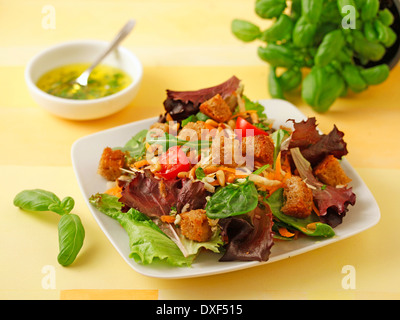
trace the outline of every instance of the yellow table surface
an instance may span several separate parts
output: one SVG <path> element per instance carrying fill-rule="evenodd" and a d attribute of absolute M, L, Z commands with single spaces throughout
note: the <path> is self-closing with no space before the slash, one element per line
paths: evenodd
<path fill-rule="evenodd" d="M 350 238 L 292 258 L 241 271 L 199 278 L 176 280 L 163 280 L 146 277 L 132 270 L 117 252 L 95 222 L 81 195 L 72 167 L 70 153 L 72 143 L 78 138 L 101 130 L 162 114 L 166 89 L 192 90 L 218 84 L 234 75 L 243 80 L 246 95 L 253 99 L 267 99 L 267 65 L 259 60 L 256 54 L 257 43 L 243 44 L 230 34 L 230 21 L 235 18 L 249 19 L 265 27 L 269 23 L 255 17 L 252 0 L 124 0 L 60 1 L 0 0 L 0 133 L 1 137 L 0 178 L 2 185 L 0 195 L 0 299 L 400 299 L 400 242 L 398 234 L 400 223 L 400 135 L 398 130 L 400 119 L 400 67 L 395 67 L 387 81 L 360 94 L 339 99 L 327 114 L 316 114 L 294 94 L 289 99 L 306 115 L 316 117 L 322 131 L 329 132 L 335 124 L 344 132 L 349 151 L 347 158 L 371 190 L 381 209 L 381 221 L 375 226 Z M 23 74 L 26 63 L 34 54 L 49 46 L 62 41 L 88 38 L 110 40 L 127 19 L 133 17 L 138 21 L 134 31 L 123 43 L 139 56 L 144 66 L 144 77 L 139 95 L 127 108 L 107 118 L 90 121 L 73 121 L 57 118 L 36 105 L 27 91 Z M 20 190 L 40 188 L 52 191 L 60 197 L 71 196 L 77 201 L 73 212 L 80 216 L 86 231 L 85 243 L 75 263 L 67 268 L 57 264 L 58 244 L 57 225 L 59 216 L 50 212 L 32 213 L 22 211 L 12 205 L 13 198 Z M 355 288 L 347 288 L 342 285 L 346 275 L 342 270 L 349 265 L 355 268 Z M 49 3 L 55 11 L 55 29 L 48 29 L 43 21 Z"/>

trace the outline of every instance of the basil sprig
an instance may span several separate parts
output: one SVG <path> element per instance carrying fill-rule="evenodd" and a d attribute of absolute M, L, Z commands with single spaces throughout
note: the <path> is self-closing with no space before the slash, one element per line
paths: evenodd
<path fill-rule="evenodd" d="M 75 205 L 74 199 L 70 197 L 65 197 L 62 201 L 52 192 L 40 189 L 23 190 L 16 195 L 13 202 L 15 206 L 27 211 L 51 211 L 61 215 L 58 225 L 59 245 L 59 254 L 57 258 L 58 262 L 63 266 L 70 265 L 75 259 L 83 245 L 85 234 L 85 230 L 79 217 L 75 214 L 70 213 Z"/>
<path fill-rule="evenodd" d="M 62 201 L 53 193 L 45 190 L 39 189 L 33 189 L 31 190 L 25 190 L 17 194 L 14 200 L 14 205 L 24 210 L 31 211 L 51 211 L 61 215 L 68 213 L 72 210 L 75 204 L 73 198 L 69 197 L 65 197 Z"/>

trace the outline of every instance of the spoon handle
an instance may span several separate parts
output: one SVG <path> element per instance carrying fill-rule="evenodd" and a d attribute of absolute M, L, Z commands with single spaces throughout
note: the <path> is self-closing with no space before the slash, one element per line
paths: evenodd
<path fill-rule="evenodd" d="M 110 44 L 110 45 L 106 51 L 95 60 L 95 62 L 91 65 L 90 70 L 94 69 L 110 52 L 116 48 L 119 44 L 130 32 L 133 28 L 135 26 L 136 22 L 134 19 L 130 19 L 119 32 L 115 37 Z"/>

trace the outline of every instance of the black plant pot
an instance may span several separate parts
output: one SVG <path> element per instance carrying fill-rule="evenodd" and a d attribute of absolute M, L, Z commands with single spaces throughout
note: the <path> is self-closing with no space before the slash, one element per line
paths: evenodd
<path fill-rule="evenodd" d="M 388 65 L 390 69 L 393 69 L 395 65 L 399 62 L 400 58 L 400 0 L 381 0 L 380 9 L 388 8 L 392 12 L 394 16 L 394 22 L 391 27 L 397 35 L 397 39 L 395 43 L 391 47 L 387 49 L 386 53 L 383 58 L 379 61 L 372 64 L 368 64 L 367 67 L 384 63 Z"/>

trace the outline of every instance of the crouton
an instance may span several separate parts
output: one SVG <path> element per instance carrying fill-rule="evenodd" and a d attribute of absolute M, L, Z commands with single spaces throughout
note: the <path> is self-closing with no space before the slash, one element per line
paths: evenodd
<path fill-rule="evenodd" d="M 302 180 L 299 176 L 293 176 L 287 179 L 285 183 L 283 195 L 285 200 L 285 202 L 281 209 L 284 214 L 298 218 L 305 218 L 309 216 L 312 211 L 313 197 L 312 192 Z"/>
<path fill-rule="evenodd" d="M 274 147 L 275 149 L 274 143 L 271 137 L 266 135 L 257 135 L 255 136 L 250 136 L 242 138 L 242 152 L 244 156 L 249 157 L 253 152 L 254 156 L 254 160 L 258 161 L 264 164 L 268 164 L 272 165 L 274 158 Z"/>
<path fill-rule="evenodd" d="M 103 151 L 99 164 L 98 169 L 98 173 L 102 176 L 109 181 L 115 181 L 121 174 L 120 168 L 123 168 L 125 165 L 125 156 L 126 156 L 124 152 L 120 150 L 113 150 L 107 146 Z"/>
<path fill-rule="evenodd" d="M 339 185 L 344 185 L 348 184 L 351 180 L 346 174 L 342 168 L 338 159 L 337 159 L 332 155 L 327 155 L 314 169 L 314 173 L 317 178 L 322 182 L 327 185 L 335 187 Z"/>
<path fill-rule="evenodd" d="M 150 130 L 152 129 L 159 129 L 163 131 L 164 133 L 168 133 L 169 131 L 169 127 L 168 123 L 163 123 L 157 122 L 155 123 L 150 126 Z M 157 130 L 153 130 L 155 131 Z"/>
<path fill-rule="evenodd" d="M 202 130 L 206 129 L 205 122 L 201 121 L 196 121 L 198 122 L 190 122 L 185 125 L 180 131 L 178 137 L 179 139 L 184 140 L 191 141 L 195 141 L 202 140 Z"/>
<path fill-rule="evenodd" d="M 199 108 L 201 112 L 218 122 L 222 122 L 220 123 L 226 122 L 231 118 L 232 114 L 232 112 L 229 106 L 222 97 L 218 94 L 212 98 L 202 103 Z"/>
<path fill-rule="evenodd" d="M 186 212 L 180 214 L 181 218 L 180 226 L 182 234 L 187 238 L 199 242 L 204 242 L 210 240 L 212 235 L 212 231 L 207 218 L 205 210 L 201 209 L 193 210 Z"/>
<path fill-rule="evenodd" d="M 224 165 L 228 167 L 236 167 L 245 163 L 245 158 L 243 158 L 241 153 L 240 142 L 232 136 L 228 137 L 224 134 L 224 131 L 221 131 L 213 138 L 211 148 L 212 164 L 219 164 Z"/>

